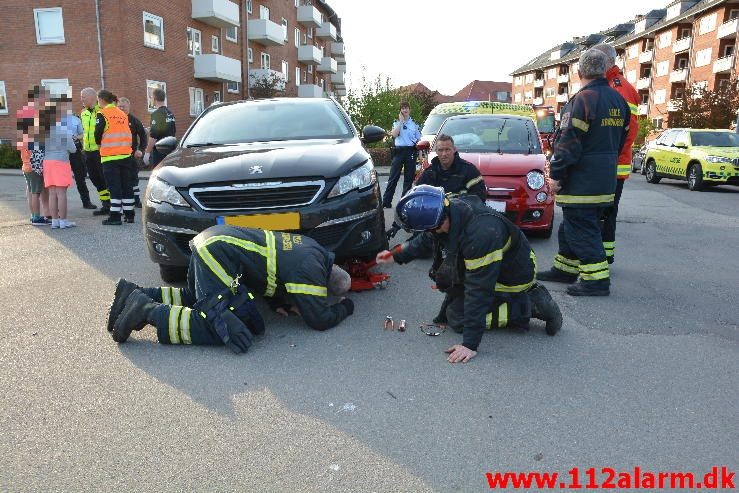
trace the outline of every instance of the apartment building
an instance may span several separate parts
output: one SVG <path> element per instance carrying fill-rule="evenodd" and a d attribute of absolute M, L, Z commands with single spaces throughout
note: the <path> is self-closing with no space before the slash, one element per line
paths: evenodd
<path fill-rule="evenodd" d="M 27 88 L 40 83 L 56 94 L 69 93 L 78 101 L 79 90 L 84 87 L 105 88 L 132 101 L 132 112 L 148 123 L 148 112 L 153 111 L 152 91 L 158 87 L 166 89 L 168 105 L 177 117 L 178 134 L 182 134 L 203 109 L 214 102 L 244 99 L 250 96 L 251 89 L 266 79 L 279 91 L 277 95 L 299 97 L 344 96 L 346 64 L 340 17 L 328 4 L 320 0 L 4 0 L 0 34 L 6 55 L 0 63 L 0 140 L 15 139 L 15 111 L 25 104 Z"/>
<path fill-rule="evenodd" d="M 650 119 L 658 128 L 666 127 L 670 112 L 676 108 L 673 100 L 681 98 L 691 88 L 698 86 L 716 90 L 737 77 L 739 68 L 736 52 L 739 17 L 739 0 L 675 0 L 662 9 L 658 9 L 603 31 L 574 39 L 551 48 L 513 72 L 513 100 L 518 103 L 548 105 L 559 110 L 581 88 L 577 77 L 577 65 L 580 54 L 597 43 L 608 43 L 614 46 L 619 54 L 617 63 L 622 69 L 627 80 L 633 84 L 640 94 L 639 114 Z"/>

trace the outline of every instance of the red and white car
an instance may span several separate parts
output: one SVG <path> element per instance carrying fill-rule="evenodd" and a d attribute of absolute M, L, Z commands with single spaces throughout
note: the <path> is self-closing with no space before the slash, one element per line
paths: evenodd
<path fill-rule="evenodd" d="M 451 136 L 462 159 L 469 161 L 479 169 L 486 186 L 486 202 L 488 206 L 503 213 L 524 231 L 548 238 L 553 233 L 554 197 L 547 182 L 548 168 L 540 137 L 534 122 L 529 118 L 510 115 L 487 115 L 469 114 L 449 117 L 445 120 L 433 142 L 420 141 L 418 147 L 423 151 L 429 151 L 421 166 L 425 169 L 436 155 L 433 150 L 436 138 L 443 133 Z"/>

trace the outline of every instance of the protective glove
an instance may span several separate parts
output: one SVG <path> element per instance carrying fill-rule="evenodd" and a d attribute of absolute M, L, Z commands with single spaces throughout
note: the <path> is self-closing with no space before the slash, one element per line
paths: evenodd
<path fill-rule="evenodd" d="M 340 301 L 340 303 L 347 309 L 348 315 L 352 315 L 354 311 L 354 304 L 352 300 L 347 298 L 345 298 Z"/>
<path fill-rule="evenodd" d="M 233 352 L 237 354 L 246 353 L 252 344 L 253 336 L 251 332 L 244 323 L 236 317 L 233 313 L 225 312 L 220 317 L 224 323 L 223 326 L 217 327 L 216 330 L 226 346 Z"/>

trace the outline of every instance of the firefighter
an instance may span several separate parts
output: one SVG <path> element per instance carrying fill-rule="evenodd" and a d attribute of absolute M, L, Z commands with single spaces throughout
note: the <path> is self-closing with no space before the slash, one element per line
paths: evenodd
<path fill-rule="evenodd" d="M 446 197 L 442 188 L 421 185 L 414 188 L 400 200 L 396 208 L 397 219 L 404 228 L 424 232 L 394 250 L 380 252 L 375 260 L 379 263 L 405 263 L 419 257 L 422 252 L 430 248 L 434 237 L 447 248 L 447 255 L 436 273 L 437 285 L 442 291 L 461 286 L 446 311 L 450 326 L 457 332 L 463 333 L 463 342 L 447 349 L 449 363 L 467 362 L 476 355 L 484 330 L 499 327 L 527 328 L 531 317 L 546 321 L 546 333 L 553 336 L 562 326 L 562 314 L 545 287 L 535 283 L 536 257 L 522 231 L 501 214 L 484 206 L 477 196 L 467 194 L 454 198 Z"/>
<path fill-rule="evenodd" d="M 345 294 L 351 286 L 350 275 L 334 264 L 334 255 L 312 239 L 299 234 L 217 225 L 207 229 L 194 238 L 191 244 L 192 254 L 185 288 L 142 288 L 123 279 L 118 280 L 106 327 L 116 342 L 125 342 L 133 330 L 140 330 L 148 323 L 156 327 L 159 342 L 165 344 L 225 344 L 235 352 L 245 352 L 251 342 L 253 333 L 260 334 L 264 329 L 259 315 L 253 304 L 253 292 L 269 298 L 287 301 L 311 328 L 322 331 L 334 327 L 354 311 L 351 299 L 343 298 L 336 304 L 329 304 L 327 296 Z M 225 316 L 231 310 L 237 317 Z"/>
<path fill-rule="evenodd" d="M 599 228 L 599 220 L 604 209 L 612 205 L 616 186 L 616 159 L 627 135 L 630 118 L 630 110 L 625 100 L 609 86 L 604 76 L 607 68 L 607 56 L 598 50 L 588 49 L 580 58 L 578 73 L 584 87 L 563 107 L 559 131 L 554 143 L 554 152 L 550 165 L 550 187 L 555 194 L 558 205 L 562 207 L 563 219 L 558 231 L 559 249 L 551 269 L 537 274 L 539 280 L 573 283 L 580 277 L 581 282 L 566 289 L 572 296 L 608 296 L 610 292 L 609 270 Z"/>
<path fill-rule="evenodd" d="M 98 99 L 101 109 L 97 117 L 95 127 L 95 140 L 99 147 L 100 158 L 105 178 L 110 194 L 110 214 L 108 219 L 101 221 L 105 225 L 122 225 L 122 214 L 127 223 L 134 223 L 134 201 L 132 183 L 135 163 L 131 157 L 133 140 L 127 115 L 116 106 L 117 97 L 109 91 L 101 89 L 98 93 Z"/>
<path fill-rule="evenodd" d="M 623 74 L 615 62 L 617 54 L 615 49 L 607 44 L 599 44 L 592 47 L 602 52 L 607 56 L 609 68 L 605 75 L 609 85 L 621 95 L 627 103 L 630 109 L 630 115 L 629 130 L 625 141 L 617 159 L 617 180 L 613 206 L 606 208 L 601 219 L 601 235 L 608 263 L 613 264 L 615 257 L 615 237 L 618 208 L 625 180 L 630 177 L 631 170 L 632 148 L 638 132 L 638 106 L 640 98 L 635 88 L 624 78 Z"/>

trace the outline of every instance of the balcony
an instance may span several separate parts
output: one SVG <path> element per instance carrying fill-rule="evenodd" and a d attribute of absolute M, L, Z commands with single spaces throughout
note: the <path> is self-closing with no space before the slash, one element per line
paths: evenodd
<path fill-rule="evenodd" d="M 337 41 L 337 30 L 335 26 L 329 21 L 325 21 L 315 32 L 315 36 L 320 39 L 330 39 L 333 41 Z"/>
<path fill-rule="evenodd" d="M 285 75 L 281 72 L 269 69 L 251 69 L 249 72 L 249 87 L 252 88 L 258 85 L 273 87 L 279 91 L 283 91 L 285 88 Z"/>
<path fill-rule="evenodd" d="M 648 114 L 648 104 L 644 103 L 645 104 L 639 104 L 638 107 L 638 115 L 643 116 L 649 115 Z"/>
<path fill-rule="evenodd" d="M 543 103 L 543 98 L 541 97 L 537 97 L 533 99 L 533 104 L 536 105 L 542 105 Z"/>
<path fill-rule="evenodd" d="M 563 93 L 561 94 L 557 94 L 556 97 L 556 102 L 561 103 L 566 103 L 568 100 L 568 95 L 567 93 Z"/>
<path fill-rule="evenodd" d="M 336 95 L 339 97 L 344 97 L 348 94 L 347 93 L 346 89 L 342 88 L 337 88 L 336 91 Z"/>
<path fill-rule="evenodd" d="M 647 64 L 651 63 L 653 55 L 653 50 L 650 49 L 649 51 L 645 51 L 640 54 L 639 55 L 638 60 L 640 64 Z"/>
<path fill-rule="evenodd" d="M 345 84 L 345 72 L 343 71 L 339 71 L 336 73 L 331 75 L 331 81 L 332 85 L 337 86 L 344 86 Z"/>
<path fill-rule="evenodd" d="M 202 54 L 194 56 L 194 77 L 200 79 L 218 82 L 241 82 L 241 61 L 237 59 L 231 58 L 218 54 Z"/>
<path fill-rule="evenodd" d="M 717 28 L 717 38 L 720 39 L 727 38 L 735 36 L 737 32 L 738 20 L 737 18 L 727 21 Z"/>
<path fill-rule="evenodd" d="M 541 88 L 543 87 L 545 82 L 544 79 L 535 79 L 533 83 L 534 87 L 537 88 Z"/>
<path fill-rule="evenodd" d="M 318 28 L 322 26 L 322 16 L 319 10 L 315 7 L 311 5 L 302 5 L 298 7 L 297 15 L 297 19 L 299 23 L 307 27 L 312 28 Z"/>
<path fill-rule="evenodd" d="M 331 42 L 331 53 L 334 58 L 341 61 L 345 59 L 345 47 L 343 42 Z"/>
<path fill-rule="evenodd" d="M 298 49 L 298 61 L 308 64 L 317 65 L 321 63 L 323 57 L 321 51 L 318 47 L 311 45 L 301 45 Z"/>
<path fill-rule="evenodd" d="M 282 26 L 276 23 L 266 19 L 252 19 L 247 22 L 247 29 L 248 39 L 264 46 L 270 46 L 283 45 L 286 43 Z"/>
<path fill-rule="evenodd" d="M 714 62 L 713 67 L 713 73 L 730 72 L 734 64 L 734 55 L 730 55 L 719 59 Z"/>
<path fill-rule="evenodd" d="M 637 90 L 641 90 L 648 89 L 650 85 L 651 81 L 651 77 L 643 77 L 638 80 L 636 84 L 636 88 Z"/>
<path fill-rule="evenodd" d="M 687 68 L 680 69 L 674 70 L 670 73 L 669 79 L 670 83 L 676 83 L 685 82 L 687 78 Z"/>
<path fill-rule="evenodd" d="M 321 63 L 316 70 L 322 73 L 329 73 L 333 74 L 337 73 L 338 69 L 337 61 L 330 57 L 322 57 Z"/>
<path fill-rule="evenodd" d="M 678 53 L 687 51 L 690 49 L 692 38 L 689 36 L 677 40 L 673 43 L 672 48 L 673 53 Z"/>
<path fill-rule="evenodd" d="M 298 97 L 305 98 L 318 98 L 323 97 L 323 92 L 322 88 L 316 85 L 312 84 L 301 84 L 298 88 Z"/>
<path fill-rule="evenodd" d="M 218 28 L 240 27 L 239 5 L 229 0 L 192 0 L 191 6 L 192 8 L 192 18 L 199 21 Z"/>
<path fill-rule="evenodd" d="M 557 82 L 560 84 L 569 82 L 569 74 L 560 74 L 557 78 Z"/>
<path fill-rule="evenodd" d="M 679 102 L 675 101 L 669 101 L 667 104 L 667 111 L 670 112 L 674 112 L 679 110 Z"/>

